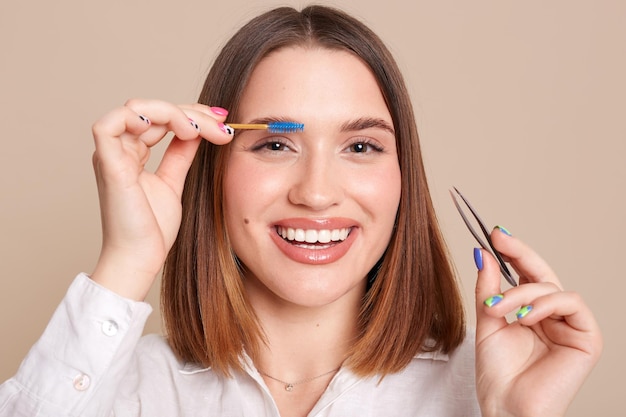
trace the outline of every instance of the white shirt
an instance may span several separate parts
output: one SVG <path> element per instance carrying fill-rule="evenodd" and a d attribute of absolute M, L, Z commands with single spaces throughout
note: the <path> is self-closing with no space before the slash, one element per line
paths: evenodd
<path fill-rule="evenodd" d="M 279 412 L 262 377 L 249 360 L 244 358 L 245 372 L 235 373 L 232 378 L 222 377 L 212 371 L 178 361 L 163 337 L 154 335 L 141 337 L 145 321 L 152 310 L 148 304 L 125 299 L 98 285 L 81 273 L 73 282 L 42 336 L 27 355 L 15 376 L 0 386 L 0 417 L 61 417 L 70 416 L 93 417 L 184 416 L 195 417 L 204 416 L 279 417 Z M 385 377 L 359 378 L 344 367 L 336 374 L 323 395 L 310 413 L 309 417 L 384 416 L 480 416 L 475 392 L 473 335 L 471 334 L 452 354 L 430 353 L 417 355 L 403 371 Z"/>

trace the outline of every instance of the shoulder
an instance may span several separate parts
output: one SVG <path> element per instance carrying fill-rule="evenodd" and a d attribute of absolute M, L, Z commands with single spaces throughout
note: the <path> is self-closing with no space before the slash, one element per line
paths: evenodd
<path fill-rule="evenodd" d="M 449 360 L 454 361 L 470 361 L 473 368 L 475 357 L 475 329 L 471 328 L 467 328 L 465 337 L 461 344 L 451 352 L 448 354 Z"/>
<path fill-rule="evenodd" d="M 170 346 L 166 337 L 158 334 L 148 334 L 141 337 L 136 347 L 134 360 L 138 369 L 144 374 L 155 376 L 160 374 L 167 375 L 178 373 L 179 370 L 183 369 L 185 365 L 176 355 Z"/>
<path fill-rule="evenodd" d="M 413 361 L 426 360 L 431 359 L 429 360 L 440 361 L 446 363 L 451 363 L 455 364 L 467 362 L 471 362 L 473 366 L 475 355 L 475 330 L 472 328 L 468 328 L 462 342 L 453 350 L 447 353 L 440 351 L 429 351 L 418 353 L 413 359 Z"/>
<path fill-rule="evenodd" d="M 144 374 L 154 375 L 157 374 L 163 374 L 170 378 L 178 379 L 190 376 L 200 376 L 215 379 L 217 375 L 208 367 L 203 367 L 197 364 L 186 362 L 180 359 L 171 348 L 166 337 L 156 334 L 143 335 L 138 344 L 135 353 L 135 360 L 138 364 L 138 368 L 143 369 Z"/>
<path fill-rule="evenodd" d="M 433 351 L 420 353 L 415 356 L 404 371 L 397 376 L 401 379 L 406 379 L 416 386 L 421 386 L 424 392 L 437 392 L 438 394 L 454 392 L 455 397 L 471 401 L 475 396 L 475 350 L 474 346 L 475 336 L 474 330 L 469 328 L 462 343 L 450 352 Z"/>
<path fill-rule="evenodd" d="M 480 416 L 475 390 L 474 331 L 468 328 L 466 336 L 461 344 L 451 352 L 432 351 L 417 354 L 402 371 L 379 378 L 375 377 L 362 380 L 353 394 L 359 397 L 362 404 L 375 408 L 378 412 L 371 415 L 423 415 Z"/>
<path fill-rule="evenodd" d="M 166 338 L 162 335 L 156 334 L 148 334 L 143 336 L 140 340 L 138 344 L 138 350 L 146 352 L 151 352 L 156 351 L 163 352 L 172 351 L 168 343 Z"/>

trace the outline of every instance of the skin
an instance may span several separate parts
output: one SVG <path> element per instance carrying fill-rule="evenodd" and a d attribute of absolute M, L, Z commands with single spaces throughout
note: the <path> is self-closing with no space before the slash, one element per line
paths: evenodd
<path fill-rule="evenodd" d="M 375 80 L 366 66 L 349 53 L 317 49 L 283 49 L 267 57 L 256 68 L 241 101 L 241 117 L 247 121 L 279 115 L 305 123 L 305 131 L 294 134 L 270 134 L 264 131 L 247 131 L 239 133 L 233 144 L 225 179 L 226 222 L 235 252 L 248 268 L 247 280 L 258 280 L 260 284 L 251 284 L 249 294 L 254 303 L 256 294 L 252 288 L 262 285 L 270 289 L 276 302 L 309 307 L 323 306 L 337 301 L 355 289 L 357 299 L 363 295 L 363 280 L 388 245 L 400 197 L 400 173 L 393 132 L 379 127 L 344 127 L 352 122 L 366 118 L 382 120 L 391 128 L 391 118 Z M 328 250 L 307 249 L 288 243 L 276 234 L 276 225 L 307 230 L 327 230 L 351 228 L 350 236 L 342 242 L 329 243 Z"/>
<path fill-rule="evenodd" d="M 484 416 L 563 416 L 579 388 L 600 357 L 603 343 L 600 330 L 592 313 L 578 293 L 564 290 L 557 276 L 543 259 L 522 242 L 496 228 L 491 234 L 494 245 L 509 261 L 519 276 L 519 286 L 502 292 L 498 265 L 492 256 L 482 251 L 485 266 L 479 271 L 476 289 L 477 326 L 476 331 L 476 356 L 477 392 Z M 519 310 L 521 306 L 532 306 L 532 310 L 525 316 L 511 323 L 507 323 L 506 315 Z M 503 300 L 490 308 L 483 301 L 496 294 L 503 294 Z"/>
<path fill-rule="evenodd" d="M 364 290 L 364 276 L 383 251 L 391 230 L 390 220 L 397 204 L 395 148 L 384 128 L 340 128 L 358 115 L 390 120 L 361 62 L 346 53 L 321 50 L 285 49 L 272 54 L 257 68 L 242 100 L 242 116 L 247 119 L 282 116 L 306 123 L 306 134 L 281 136 L 288 146 L 277 152 L 252 152 L 252 147 L 266 136 L 261 132 L 240 134 L 235 140 L 226 178 L 228 225 L 235 249 L 247 268 L 246 288 L 269 339 L 257 367 L 278 378 L 293 381 L 321 374 L 337 367 L 343 360 L 353 332 L 358 300 Z M 94 281 L 125 297 L 142 301 L 153 283 L 174 240 L 180 224 L 180 198 L 186 174 L 201 139 L 224 145 L 233 138 L 219 127 L 226 117 L 223 111 L 197 104 L 178 106 L 157 100 L 132 100 L 102 117 L 93 127 L 96 150 L 93 158 L 102 212 L 103 240 L 101 255 L 91 276 Z M 601 354 L 602 337 L 592 313 L 578 294 L 564 290 L 557 276 L 535 252 L 513 237 L 496 230 L 491 234 L 494 245 L 510 260 L 523 285 L 503 292 L 498 266 L 490 255 L 483 253 L 483 267 L 478 274 L 476 290 L 477 327 L 476 344 L 477 393 L 484 416 L 561 416 Z M 333 261 L 299 255 L 280 249 L 281 242 L 273 233 L 277 224 L 322 227 L 329 218 L 339 225 L 354 224 L 348 251 Z M 288 396 L 281 383 L 265 379 L 283 416 L 306 416 L 330 381 L 331 375 L 307 383 L 307 390 L 295 391 Z M 171 130 L 175 135 L 155 173 L 144 170 L 151 148 Z M 379 139 L 386 152 L 363 157 L 350 151 L 353 137 Z M 528 315 L 509 324 L 504 316 L 526 305 L 534 306 Z M 482 301 L 504 292 L 503 301 L 489 308 Z M 286 89 L 267 90 L 266 77 L 272 77 Z M 318 86 L 333 82 L 333 95 Z M 325 74 L 321 80 L 309 68 Z M 200 132 L 189 122 L 190 117 L 200 127 Z M 148 116 L 150 124 L 138 116 Z"/>
<path fill-rule="evenodd" d="M 225 179 L 225 209 L 228 231 L 236 254 L 246 267 L 246 290 L 268 338 L 257 367 L 285 381 L 296 381 L 338 368 L 345 359 L 351 340 L 356 335 L 356 320 L 365 290 L 367 274 L 382 255 L 389 242 L 400 197 L 401 180 L 391 117 L 373 75 L 361 61 L 347 52 L 324 49 L 287 48 L 274 53 L 262 60 L 254 71 L 241 101 L 241 118 L 246 122 L 262 119 L 281 118 L 305 123 L 304 132 L 292 134 L 273 134 L 263 131 L 239 132 L 233 143 Z M 265 378 L 283 415 L 304 415 L 314 406 L 331 376 L 307 383 L 306 390 L 298 389 L 297 395 L 285 391 L 283 385 L 269 378 Z M 277 226 L 306 231 L 314 237 L 321 230 L 351 229 L 346 240 L 321 244 L 287 241 L 277 234 Z"/>

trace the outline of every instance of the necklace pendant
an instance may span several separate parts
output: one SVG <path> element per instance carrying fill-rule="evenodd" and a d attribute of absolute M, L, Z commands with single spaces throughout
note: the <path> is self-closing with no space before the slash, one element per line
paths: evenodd
<path fill-rule="evenodd" d="M 294 385 L 290 383 L 286 383 L 288 384 L 285 384 L 285 390 L 289 392 L 293 391 Z"/>

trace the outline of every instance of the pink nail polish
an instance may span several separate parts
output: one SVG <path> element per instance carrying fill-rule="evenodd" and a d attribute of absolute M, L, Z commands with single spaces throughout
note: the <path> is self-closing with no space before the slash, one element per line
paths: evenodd
<path fill-rule="evenodd" d="M 218 127 L 225 133 L 231 135 L 235 134 L 234 133 L 234 129 L 231 127 L 225 124 L 220 122 L 219 124 L 218 122 Z"/>
<path fill-rule="evenodd" d="M 227 116 L 229 112 L 225 109 L 220 107 L 214 106 L 216 107 L 211 107 L 211 111 L 215 114 L 219 116 Z"/>

